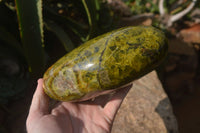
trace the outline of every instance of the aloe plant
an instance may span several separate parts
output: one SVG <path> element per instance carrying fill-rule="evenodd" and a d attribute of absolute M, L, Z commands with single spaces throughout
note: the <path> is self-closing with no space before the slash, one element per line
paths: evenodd
<path fill-rule="evenodd" d="M 43 29 L 42 10 L 42 1 L 40 0 L 15 0 L 17 12 L 18 19 L 20 30 L 21 39 L 26 58 L 29 65 L 29 71 L 35 76 L 41 75 L 45 68 L 45 64 L 44 51 L 43 46 L 44 48 L 43 39 Z"/>

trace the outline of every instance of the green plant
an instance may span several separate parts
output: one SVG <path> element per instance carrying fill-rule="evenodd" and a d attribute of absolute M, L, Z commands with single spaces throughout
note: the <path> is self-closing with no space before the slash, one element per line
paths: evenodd
<path fill-rule="evenodd" d="M 124 0 L 124 1 L 130 8 L 134 15 L 135 14 L 139 14 L 149 12 L 154 13 L 158 13 L 159 9 L 158 11 L 158 1 L 146 0 Z"/>

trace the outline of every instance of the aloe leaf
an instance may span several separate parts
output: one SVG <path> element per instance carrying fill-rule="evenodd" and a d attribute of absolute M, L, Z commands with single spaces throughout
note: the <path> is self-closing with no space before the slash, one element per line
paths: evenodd
<path fill-rule="evenodd" d="M 41 76 L 42 72 L 44 71 L 45 65 L 44 51 L 43 46 L 44 48 L 43 39 L 43 31 L 42 12 L 42 4 L 41 0 L 15 0 L 16 7 L 17 11 L 18 21 L 20 29 L 21 40 L 23 45 L 23 47 L 29 66 L 29 70 L 32 74 L 33 77 Z"/>
<path fill-rule="evenodd" d="M 83 4 L 87 15 L 88 21 L 90 28 L 89 35 L 87 37 L 88 40 L 96 36 L 96 34 L 98 31 L 98 27 L 97 23 L 99 16 L 98 12 L 97 11 L 99 7 L 100 9 L 99 2 L 98 0 L 82 0 L 82 2 Z"/>
<path fill-rule="evenodd" d="M 64 47 L 67 52 L 69 52 L 75 48 L 73 43 L 72 42 L 70 38 L 62 28 L 52 21 L 46 20 L 45 20 L 44 24 L 47 29 L 48 30 L 54 33 L 60 41 L 61 43 Z"/>

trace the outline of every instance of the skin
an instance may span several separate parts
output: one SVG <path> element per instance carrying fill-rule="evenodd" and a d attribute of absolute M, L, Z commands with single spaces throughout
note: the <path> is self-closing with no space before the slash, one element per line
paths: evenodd
<path fill-rule="evenodd" d="M 97 97 L 95 100 L 90 100 L 90 101 L 71 103 L 73 102 L 61 102 L 56 105 L 50 112 L 49 109 L 49 97 L 44 93 L 42 85 L 43 85 L 43 79 L 38 79 L 38 85 L 34 94 L 33 97 L 26 123 L 28 133 L 92 133 L 96 132 L 101 133 L 107 133 L 111 132 L 111 128 L 116 114 L 123 100 L 127 94 L 132 85 L 126 87 L 117 91 L 110 97 L 106 96 L 107 95 Z"/>

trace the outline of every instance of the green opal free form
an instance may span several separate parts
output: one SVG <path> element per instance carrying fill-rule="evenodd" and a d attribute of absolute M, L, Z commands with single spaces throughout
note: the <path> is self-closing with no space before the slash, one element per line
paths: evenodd
<path fill-rule="evenodd" d="M 166 55 L 168 47 L 166 38 L 163 32 L 153 27 L 143 26 L 136 27 L 127 27 L 116 30 L 105 34 L 88 41 L 64 56 L 60 59 L 47 70 L 44 75 L 44 89 L 47 95 L 54 99 L 61 101 L 81 101 L 86 100 L 101 94 L 120 87 L 125 85 L 151 71 L 160 64 Z"/>

